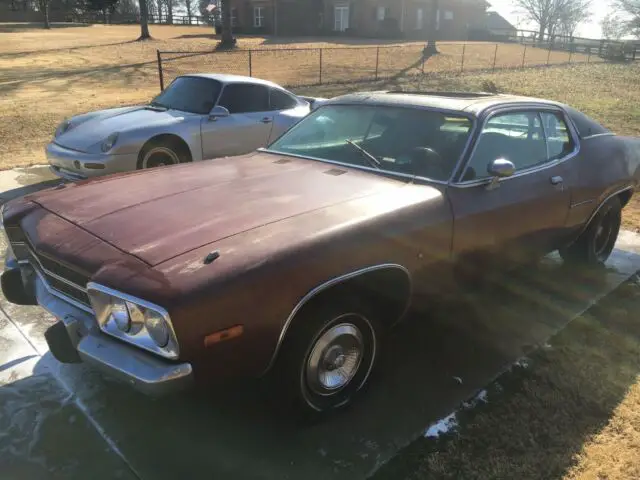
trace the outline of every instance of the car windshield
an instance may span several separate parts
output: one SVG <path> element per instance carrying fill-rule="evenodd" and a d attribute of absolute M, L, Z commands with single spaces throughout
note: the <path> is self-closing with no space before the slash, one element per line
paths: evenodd
<path fill-rule="evenodd" d="M 419 108 L 358 105 L 327 105 L 313 112 L 269 146 L 269 150 L 280 153 L 298 155 L 315 159 L 334 161 L 352 165 L 418 176 L 441 181 L 449 180 L 466 144 L 472 127 L 472 121 L 467 117 Z"/>
<path fill-rule="evenodd" d="M 155 107 L 179 110 L 192 113 L 203 114 L 208 114 L 216 103 L 221 90 L 221 84 L 216 80 L 206 78 L 185 76 L 177 78 L 161 93 L 150 102 L 150 105 Z"/>

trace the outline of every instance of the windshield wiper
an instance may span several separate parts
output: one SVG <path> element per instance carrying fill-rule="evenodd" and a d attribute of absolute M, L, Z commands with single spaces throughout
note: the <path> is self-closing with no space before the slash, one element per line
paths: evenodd
<path fill-rule="evenodd" d="M 376 157 L 362 147 L 351 140 L 347 138 L 346 143 L 347 143 L 355 148 L 362 153 L 367 160 L 370 165 L 377 169 L 380 169 L 382 165 Z"/>

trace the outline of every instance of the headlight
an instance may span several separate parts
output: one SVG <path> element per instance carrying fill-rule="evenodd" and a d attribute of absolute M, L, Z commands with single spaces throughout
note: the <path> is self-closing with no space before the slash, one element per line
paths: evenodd
<path fill-rule="evenodd" d="M 65 119 L 57 128 L 55 132 L 55 136 L 56 138 L 71 129 L 71 121 L 67 119 Z"/>
<path fill-rule="evenodd" d="M 115 144 L 116 144 L 118 137 L 118 133 L 114 133 L 108 136 L 103 142 L 101 145 L 101 150 L 106 153 L 107 152 L 112 149 Z"/>
<path fill-rule="evenodd" d="M 169 327 L 162 315 L 152 310 L 147 310 L 144 315 L 146 329 L 151 337 L 159 347 L 164 347 L 168 344 L 170 335 Z"/>
<path fill-rule="evenodd" d="M 179 354 L 177 340 L 168 313 L 163 308 L 145 301 L 94 283 L 88 283 L 87 290 L 100 328 L 103 332 L 141 348 L 170 359 L 177 359 Z"/>

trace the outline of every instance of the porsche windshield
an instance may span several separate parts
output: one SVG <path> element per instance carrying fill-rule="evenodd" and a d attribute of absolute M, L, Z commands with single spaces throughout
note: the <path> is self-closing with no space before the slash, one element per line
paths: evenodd
<path fill-rule="evenodd" d="M 269 150 L 285 154 L 292 154 L 320 160 L 336 161 L 341 163 L 424 177 L 445 182 L 450 178 L 467 142 L 473 122 L 467 117 L 418 108 L 357 105 L 328 105 L 320 108 L 302 120 L 294 127 L 269 146 Z"/>
<path fill-rule="evenodd" d="M 221 84 L 216 80 L 208 78 L 184 76 L 176 78 L 167 88 L 150 102 L 151 106 L 159 108 L 174 109 L 192 113 L 203 114 L 208 114 L 214 106 L 221 91 Z"/>

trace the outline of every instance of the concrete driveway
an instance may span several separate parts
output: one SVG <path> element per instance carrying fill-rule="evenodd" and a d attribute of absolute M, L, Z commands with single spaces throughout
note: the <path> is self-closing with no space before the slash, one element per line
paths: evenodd
<path fill-rule="evenodd" d="M 152 479 L 197 478 L 288 479 L 365 478 L 419 435 L 433 422 L 447 415 L 518 359 L 537 347 L 569 322 L 640 269 L 640 237 L 624 231 L 606 270 L 586 273 L 568 270 L 555 256 L 544 260 L 537 268 L 523 270 L 496 282 L 484 291 L 417 311 L 389 339 L 381 367 L 366 395 L 354 407 L 321 424 L 303 428 L 290 425 L 264 406 L 264 393 L 259 382 L 219 386 L 214 389 L 160 399 L 149 399 L 80 365 L 60 365 L 49 354 L 42 333 L 54 320 L 37 307 L 17 307 L 0 298 L 0 462 L 3 478 L 133 478 Z M 32 168 L 0 173 L 1 201 L 40 188 L 37 183 L 49 179 L 45 169 Z"/>

